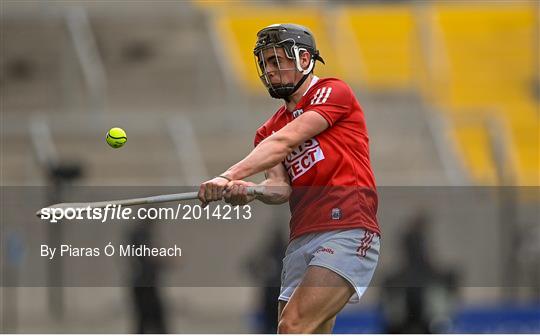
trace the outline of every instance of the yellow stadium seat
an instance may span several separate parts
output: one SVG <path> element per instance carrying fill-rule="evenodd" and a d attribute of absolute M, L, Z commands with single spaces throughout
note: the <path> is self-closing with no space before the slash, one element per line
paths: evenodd
<path fill-rule="evenodd" d="M 525 100 L 521 102 L 514 102 L 503 106 L 500 111 L 507 126 L 509 135 L 510 161 L 511 169 L 515 172 L 517 185 L 536 186 L 540 185 L 540 117 L 538 113 L 539 107 L 530 101 Z"/>
<path fill-rule="evenodd" d="M 496 185 L 498 182 L 498 176 L 494 160 L 490 142 L 490 137 L 488 131 L 482 123 L 462 123 L 454 121 L 454 127 L 451 128 L 451 137 L 459 148 L 458 152 L 466 168 L 470 173 L 472 179 L 482 185 Z"/>
<path fill-rule="evenodd" d="M 519 185 L 539 185 L 538 105 L 533 101 L 531 84 L 538 78 L 535 62 L 538 62 L 538 55 L 535 50 L 535 31 L 537 17 L 534 4 L 521 2 L 512 4 L 506 3 L 486 5 L 478 2 L 463 5 L 455 4 L 434 6 L 431 18 L 431 29 L 434 33 L 431 66 L 433 84 L 426 87 L 432 90 L 426 94 L 445 110 L 450 111 L 451 117 L 477 117 L 487 120 L 499 120 L 504 125 L 508 160 L 503 167 L 510 169 L 514 176 L 515 183 Z M 489 159 L 487 142 L 489 138 L 482 134 L 484 131 L 471 126 L 455 129 L 455 138 L 463 158 L 478 182 L 483 183 L 493 180 L 494 161 Z"/>
<path fill-rule="evenodd" d="M 410 5 L 384 5 L 380 6 L 367 6 L 345 7 L 338 13 L 336 18 L 337 28 L 336 46 L 339 50 L 340 64 L 347 69 L 345 79 L 354 84 L 359 84 L 375 90 L 384 90 L 409 89 L 414 82 L 418 70 L 419 48 L 414 17 Z M 341 37 L 341 41 L 337 38 Z"/>

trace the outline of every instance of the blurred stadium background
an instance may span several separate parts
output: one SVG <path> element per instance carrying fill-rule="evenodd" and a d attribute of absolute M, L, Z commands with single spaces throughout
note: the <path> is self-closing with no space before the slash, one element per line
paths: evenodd
<path fill-rule="evenodd" d="M 380 218 L 384 234 L 382 259 L 377 275 L 380 279 L 394 272 L 399 262 L 399 240 L 409 228 L 406 223 L 424 210 L 431 222 L 428 241 L 439 264 L 460 270 L 459 293 L 434 301 L 431 311 L 439 309 L 437 324 L 442 321 L 450 332 L 540 332 L 540 233 L 538 217 L 540 99 L 539 6 L 538 1 L 479 2 L 375 1 L 177 1 L 1 1 L 0 107 L 1 111 L 1 187 L 49 185 L 51 173 L 43 167 L 64 167 L 52 175 L 73 176 L 72 186 L 192 186 L 230 166 L 250 151 L 255 130 L 281 103 L 270 99 L 257 77 L 252 52 L 255 34 L 260 27 L 279 22 L 294 22 L 311 27 L 327 65 L 317 65 L 316 75 L 342 78 L 354 88 L 366 114 L 371 140 L 371 154 L 378 185 L 386 189 L 423 187 L 474 188 L 516 187 L 493 222 L 481 221 L 482 213 L 474 213 L 480 226 L 468 228 L 456 224 L 452 206 L 434 208 L 418 199 L 405 199 L 386 207 L 382 196 Z M 51 308 L 49 288 L 2 288 L 2 332 L 132 332 L 132 319 L 125 288 L 64 288 L 62 296 L 63 313 L 55 315 Z M 182 288 L 164 287 L 170 332 L 256 332 L 260 309 L 257 288 Z M 388 312 L 381 303 L 385 286 L 371 288 L 359 306 L 350 306 L 339 316 L 336 332 L 385 332 L 383 320 L 404 314 L 398 310 Z M 116 124 L 127 131 L 129 140 L 125 148 L 113 151 L 104 144 L 104 133 Z M 265 236 L 264 232 L 245 240 L 245 248 L 236 251 L 239 264 Z M 473 282 L 484 274 L 503 279 L 490 282 Z M 2 254 L 6 253 L 8 232 L 2 232 Z M 460 251 L 449 239 L 466 239 Z M 401 304 L 393 299 L 387 305 L 397 308 Z M 82 178 L 75 178 L 79 167 L 84 172 Z M 275 224 L 286 228 L 286 219 Z"/>

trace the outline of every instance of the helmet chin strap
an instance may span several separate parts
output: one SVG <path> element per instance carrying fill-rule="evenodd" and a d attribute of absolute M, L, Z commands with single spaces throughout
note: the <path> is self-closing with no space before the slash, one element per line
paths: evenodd
<path fill-rule="evenodd" d="M 286 98 L 285 99 L 288 103 L 290 100 L 290 96 L 292 96 L 300 87 L 305 81 L 308 78 L 309 74 L 308 72 L 308 74 L 304 74 L 300 80 L 294 87 L 291 94 Z"/>
<path fill-rule="evenodd" d="M 274 98 L 279 99 L 283 99 L 287 102 L 291 101 L 290 100 L 290 97 L 296 92 L 309 76 L 309 72 L 308 74 L 303 75 L 299 82 L 295 85 L 289 84 L 280 85 L 276 87 L 272 86 L 268 88 L 269 94 Z"/>
<path fill-rule="evenodd" d="M 298 48 L 295 44 L 292 48 L 295 58 L 295 63 L 297 70 L 303 74 L 303 75 L 299 82 L 294 86 L 291 84 L 280 85 L 280 86 L 275 88 L 271 87 L 269 88 L 269 92 L 272 97 L 279 99 L 283 99 L 287 102 L 289 102 L 291 97 L 300 87 L 305 81 L 308 77 L 312 70 L 314 66 L 315 59 L 311 57 L 310 63 L 306 70 L 303 69 L 300 63 L 300 50 L 308 51 L 303 48 Z"/>

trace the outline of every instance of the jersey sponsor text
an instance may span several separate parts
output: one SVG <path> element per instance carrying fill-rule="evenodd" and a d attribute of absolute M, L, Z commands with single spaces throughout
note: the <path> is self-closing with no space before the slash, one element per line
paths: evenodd
<path fill-rule="evenodd" d="M 304 174 L 318 162 L 325 158 L 319 143 L 314 137 L 306 141 L 291 152 L 284 161 L 285 166 L 290 177 L 291 181 L 293 181 Z"/>

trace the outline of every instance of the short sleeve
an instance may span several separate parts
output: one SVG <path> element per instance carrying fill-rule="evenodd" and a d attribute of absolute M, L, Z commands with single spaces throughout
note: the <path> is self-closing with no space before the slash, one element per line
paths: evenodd
<path fill-rule="evenodd" d="M 266 132 L 266 128 L 264 125 L 257 129 L 254 140 L 254 147 L 255 147 L 263 140 L 267 137 Z"/>
<path fill-rule="evenodd" d="M 331 82 L 325 83 L 315 90 L 308 99 L 308 104 L 304 110 L 307 111 L 315 111 L 325 118 L 331 127 L 332 126 L 351 112 L 351 108 L 353 95 L 351 90 L 345 83 L 337 81 L 333 81 Z"/>

